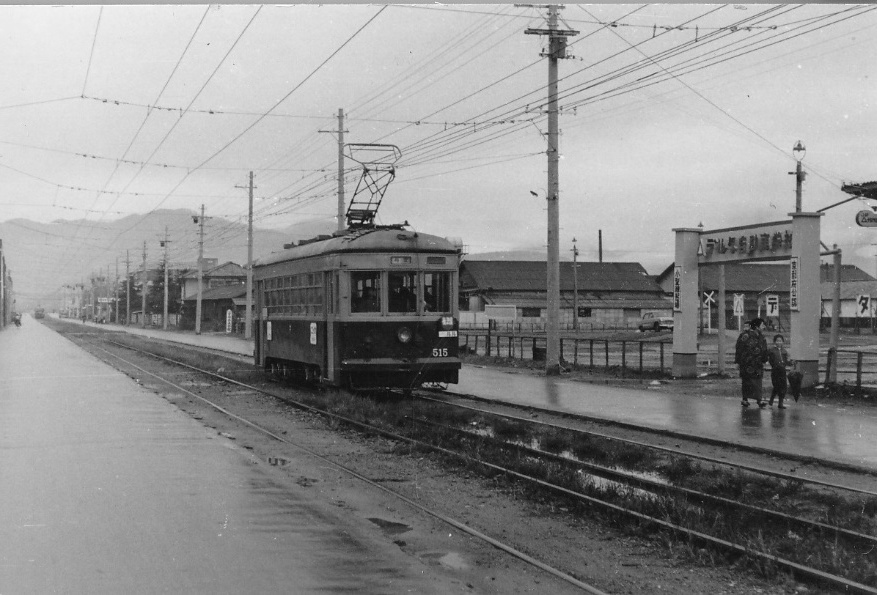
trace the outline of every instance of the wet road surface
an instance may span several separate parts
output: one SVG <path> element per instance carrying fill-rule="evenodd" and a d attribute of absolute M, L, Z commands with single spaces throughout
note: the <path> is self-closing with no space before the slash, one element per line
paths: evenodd
<path fill-rule="evenodd" d="M 0 572 L 0 593 L 295 593 L 352 591 L 373 593 L 442 592 L 434 583 L 422 580 L 422 569 L 391 544 L 373 541 L 349 527 L 329 505 L 291 490 L 243 450 L 32 319 L 25 318 L 22 328 L 0 331 Z"/>

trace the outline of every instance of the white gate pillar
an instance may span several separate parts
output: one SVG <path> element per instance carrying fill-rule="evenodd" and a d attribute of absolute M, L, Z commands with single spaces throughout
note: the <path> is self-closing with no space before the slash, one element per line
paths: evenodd
<path fill-rule="evenodd" d="M 674 315 L 672 376 L 676 377 L 697 377 L 697 341 L 698 323 L 697 318 L 699 302 L 698 287 L 698 250 L 701 232 L 701 228 L 675 228 L 675 232 L 674 291 L 673 303 Z"/>
<path fill-rule="evenodd" d="M 821 307 L 820 250 L 820 217 L 825 213 L 789 213 L 793 221 L 793 232 L 792 259 L 790 263 L 790 304 L 791 318 L 790 341 L 790 357 L 798 363 L 799 369 L 803 374 L 802 387 L 814 386 L 818 380 L 819 348 L 819 327 Z"/>

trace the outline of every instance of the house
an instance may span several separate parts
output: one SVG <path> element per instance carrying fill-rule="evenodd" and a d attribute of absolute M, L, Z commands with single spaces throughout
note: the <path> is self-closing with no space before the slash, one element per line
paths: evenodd
<path fill-rule="evenodd" d="M 573 322 L 573 302 L 577 302 L 580 325 L 597 324 L 627 326 L 635 326 L 643 314 L 650 311 L 667 316 L 671 311 L 671 302 L 664 296 L 661 288 L 639 263 L 578 262 L 574 276 L 573 262 L 560 262 L 560 325 L 570 327 Z M 482 261 L 466 260 L 460 266 L 460 299 L 461 321 L 467 313 L 485 312 L 487 316 L 522 322 L 544 323 L 547 309 L 547 267 L 545 261 Z"/>
<path fill-rule="evenodd" d="M 241 266 L 230 261 L 217 266 L 217 258 L 209 259 L 205 258 L 202 273 L 202 292 L 214 288 L 223 286 L 245 284 L 246 280 L 246 270 Z M 198 289 L 198 277 L 197 270 L 189 270 L 181 278 L 181 298 L 184 302 L 188 297 L 196 296 Z"/>
<path fill-rule="evenodd" d="M 851 327 L 872 328 L 875 322 L 874 318 L 877 314 L 877 280 L 858 280 L 841 283 L 839 321 L 839 327 Z M 830 321 L 833 309 L 833 302 L 834 282 L 822 282 L 822 321 L 825 326 L 830 326 Z M 860 296 L 870 296 L 869 308 L 864 308 L 860 301 Z"/>
<path fill-rule="evenodd" d="M 788 330 L 790 323 L 789 299 L 790 295 L 790 268 L 787 262 L 775 263 L 738 263 L 725 265 L 726 319 L 728 327 L 737 329 L 739 317 L 741 324 L 756 317 L 766 318 L 769 327 L 779 330 Z M 710 294 L 713 299 L 718 299 L 719 266 L 706 266 L 700 268 L 701 303 L 703 304 L 705 294 Z M 873 278 L 855 265 L 847 264 L 841 267 L 841 287 L 851 287 L 845 294 L 853 292 L 852 287 L 857 283 L 875 282 Z M 830 317 L 834 269 L 833 265 L 823 263 L 820 268 L 821 292 L 823 303 L 823 319 L 827 318 L 824 302 L 829 301 L 828 318 Z M 717 328 L 718 314 L 715 303 L 703 306 L 702 319 L 704 327 Z M 672 296 L 673 263 L 656 278 L 667 296 Z M 767 296 L 777 296 L 780 317 L 767 318 Z M 734 295 L 743 297 L 743 314 L 737 318 L 734 313 Z"/>
<path fill-rule="evenodd" d="M 232 333 L 243 333 L 244 319 L 246 311 L 246 284 L 237 284 L 223 285 L 202 291 L 202 303 L 201 330 L 207 332 L 217 332 L 226 330 L 228 310 L 232 312 Z M 183 304 L 181 311 L 180 328 L 195 329 L 195 317 L 197 306 L 197 293 L 183 299 Z"/>

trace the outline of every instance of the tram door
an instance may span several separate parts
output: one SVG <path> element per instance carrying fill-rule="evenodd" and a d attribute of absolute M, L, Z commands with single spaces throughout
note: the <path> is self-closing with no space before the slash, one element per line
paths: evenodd
<path fill-rule="evenodd" d="M 264 367 L 266 354 L 266 328 L 267 310 L 264 304 L 264 281 L 258 281 L 256 285 L 254 309 L 255 324 L 253 325 L 254 335 L 254 353 L 256 365 Z"/>
<path fill-rule="evenodd" d="M 338 289 L 338 273 L 333 271 L 325 271 L 324 276 L 324 311 L 326 315 L 323 330 L 322 344 L 324 348 L 323 357 L 323 376 L 333 383 L 338 381 L 337 376 L 334 339 L 335 323 L 337 314 L 336 297 Z"/>

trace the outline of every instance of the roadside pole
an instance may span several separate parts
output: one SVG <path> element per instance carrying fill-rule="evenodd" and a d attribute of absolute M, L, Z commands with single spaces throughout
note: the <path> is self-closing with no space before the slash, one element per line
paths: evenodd
<path fill-rule="evenodd" d="M 197 269 L 197 294 L 195 320 L 195 331 L 196 335 L 201 335 L 202 299 L 203 263 L 203 248 L 204 226 L 204 206 L 202 203 L 200 218 L 196 217 L 196 223 L 199 223 L 199 247 Z"/>
<path fill-rule="evenodd" d="M 560 375 L 560 344 L 559 321 L 560 294 L 559 271 L 559 178 L 558 81 L 558 60 L 566 57 L 567 37 L 577 35 L 579 31 L 558 29 L 558 10 L 563 7 L 548 4 L 548 29 L 527 28 L 524 34 L 548 35 L 548 52 L 540 54 L 548 58 L 547 137 L 547 159 L 548 163 L 547 180 L 547 272 L 546 353 L 545 371 L 547 375 Z"/>
<path fill-rule="evenodd" d="M 723 263 L 718 266 L 718 301 L 717 306 L 718 348 L 718 374 L 722 376 L 725 372 L 725 358 L 726 348 L 725 341 L 726 319 L 726 290 L 725 267 Z"/>
<path fill-rule="evenodd" d="M 147 271 L 146 267 L 147 247 L 146 240 L 143 244 L 142 269 L 142 289 L 141 294 L 142 298 L 141 321 L 141 328 L 145 328 L 146 324 L 146 304 L 147 282 Z"/>
<path fill-rule="evenodd" d="M 169 278 L 168 269 L 168 230 L 166 225 L 165 230 L 165 235 L 164 239 L 161 243 L 161 245 L 164 249 L 164 279 L 163 314 L 163 330 L 167 330 L 168 326 L 168 282 Z"/>
<path fill-rule="evenodd" d="M 126 323 L 125 321 L 126 326 L 130 326 L 131 320 L 131 310 L 130 306 L 131 298 L 131 289 L 130 260 L 130 251 L 126 249 Z"/>

